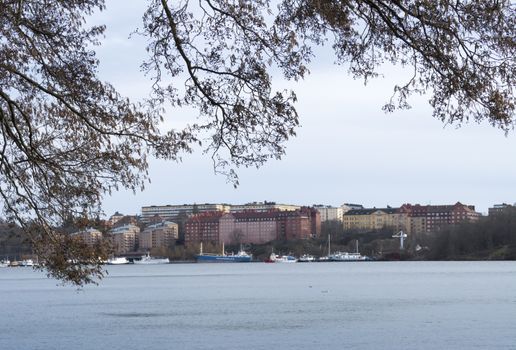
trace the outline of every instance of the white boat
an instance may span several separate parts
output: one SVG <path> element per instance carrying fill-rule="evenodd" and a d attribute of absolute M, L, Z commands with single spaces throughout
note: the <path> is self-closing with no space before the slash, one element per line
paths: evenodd
<path fill-rule="evenodd" d="M 21 261 L 20 266 L 27 267 L 33 267 L 34 265 L 34 263 L 32 259 L 26 259 Z"/>
<path fill-rule="evenodd" d="M 8 260 L 4 260 L 0 261 L 0 268 L 2 268 L 9 267 L 10 265 L 10 261 Z"/>
<path fill-rule="evenodd" d="M 127 264 L 130 262 L 124 257 L 114 257 L 107 260 L 109 261 L 105 262 L 109 265 L 118 265 Z"/>
<path fill-rule="evenodd" d="M 293 256 L 289 255 L 284 255 L 282 256 L 276 256 L 276 259 L 273 261 L 276 263 L 295 263 L 299 260 Z"/>
<path fill-rule="evenodd" d="M 366 256 L 361 255 L 358 250 L 358 240 L 356 240 L 356 251 L 354 252 L 337 252 L 328 255 L 328 260 L 331 261 L 337 262 L 356 261 L 366 261 L 370 259 Z M 329 247 L 329 253 L 330 251 L 330 245 Z"/>
<path fill-rule="evenodd" d="M 365 256 L 364 256 L 359 253 L 339 252 L 335 252 L 329 256 L 329 261 L 333 261 L 337 262 L 344 261 L 365 261 L 369 259 Z"/>
<path fill-rule="evenodd" d="M 297 260 L 300 262 L 313 262 L 315 261 L 315 257 L 312 255 L 308 254 L 304 254 Z"/>
<path fill-rule="evenodd" d="M 143 255 L 140 260 L 134 260 L 133 263 L 136 264 L 166 264 L 170 263 L 170 260 L 167 258 L 160 258 L 152 257 L 148 254 L 144 255 Z"/>

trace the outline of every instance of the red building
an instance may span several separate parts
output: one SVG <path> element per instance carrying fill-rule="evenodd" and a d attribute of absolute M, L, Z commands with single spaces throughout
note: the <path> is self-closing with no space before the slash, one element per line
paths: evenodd
<path fill-rule="evenodd" d="M 443 227 L 458 224 L 465 221 L 474 221 L 478 220 L 481 214 L 475 211 L 475 207 L 470 205 L 470 206 L 458 202 L 453 205 L 429 205 L 423 206 L 418 204 L 414 205 L 408 204 L 404 204 L 400 209 L 400 211 L 407 214 L 411 218 L 418 218 L 423 219 L 422 223 L 423 231 L 430 232 L 437 231 Z"/>
<path fill-rule="evenodd" d="M 224 214 L 224 212 L 218 211 L 213 212 L 207 212 L 194 215 L 187 219 L 184 228 L 185 245 L 195 242 L 206 242 L 219 243 L 219 220 Z"/>
<path fill-rule="evenodd" d="M 213 212 L 194 215 L 187 220 L 185 226 L 185 244 L 203 242 L 235 244 L 242 243 L 262 244 L 277 239 L 287 240 L 296 239 L 306 239 L 320 235 L 320 215 L 318 211 L 312 208 L 303 207 L 297 210 L 283 210 L 256 211 L 252 210 L 233 213 Z"/>

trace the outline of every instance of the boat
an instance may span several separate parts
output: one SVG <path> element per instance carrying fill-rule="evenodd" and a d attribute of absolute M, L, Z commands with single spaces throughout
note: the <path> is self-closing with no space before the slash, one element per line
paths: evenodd
<path fill-rule="evenodd" d="M 338 262 L 345 261 L 365 261 L 369 259 L 365 256 L 364 256 L 359 253 L 340 252 L 336 252 L 332 254 L 328 257 L 329 262 L 330 261 Z"/>
<path fill-rule="evenodd" d="M 275 263 L 295 263 L 299 260 L 298 259 L 291 255 L 285 255 L 281 256 L 277 256 L 275 260 Z"/>
<path fill-rule="evenodd" d="M 20 266 L 25 267 L 33 267 L 34 265 L 34 263 L 32 259 L 25 259 L 20 262 Z"/>
<path fill-rule="evenodd" d="M 370 259 L 366 256 L 361 255 L 358 250 L 358 240 L 356 240 L 356 251 L 354 252 L 337 252 L 328 255 L 328 261 L 340 262 L 357 261 L 366 261 Z"/>
<path fill-rule="evenodd" d="M 247 253 L 241 248 L 237 254 L 226 254 L 223 243 L 222 248 L 222 254 L 211 254 L 203 253 L 202 244 L 201 241 L 200 249 L 200 253 L 196 257 L 196 261 L 199 263 L 227 263 L 248 262 L 252 262 L 252 255 Z"/>
<path fill-rule="evenodd" d="M 313 262 L 315 261 L 315 257 L 313 255 L 307 254 L 303 254 L 303 255 L 299 257 L 298 262 Z"/>
<path fill-rule="evenodd" d="M 2 268 L 9 267 L 10 265 L 10 261 L 8 260 L 4 260 L 0 261 L 0 268 Z"/>
<path fill-rule="evenodd" d="M 136 264 L 143 264 L 141 265 L 150 264 L 166 264 L 170 263 L 170 260 L 167 258 L 163 258 L 151 257 L 150 254 L 146 253 L 148 254 L 142 256 L 140 260 L 134 260 L 133 263 Z"/>
<path fill-rule="evenodd" d="M 130 262 L 124 257 L 115 257 L 108 259 L 106 263 L 109 265 L 118 265 L 127 264 Z"/>

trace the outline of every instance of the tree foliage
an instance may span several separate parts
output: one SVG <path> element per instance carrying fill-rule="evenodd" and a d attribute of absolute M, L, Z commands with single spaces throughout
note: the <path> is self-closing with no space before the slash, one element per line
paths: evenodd
<path fill-rule="evenodd" d="M 91 281 L 91 274 L 101 276 L 102 271 L 97 262 L 102 250 L 88 249 L 56 232 L 55 228 L 69 216 L 89 218 L 99 213 L 102 196 L 121 187 L 140 190 L 147 180 L 147 155 L 175 160 L 199 142 L 213 158 L 215 169 L 226 174 L 237 184 L 234 167 L 260 165 L 272 158 L 279 158 L 285 153 L 285 142 L 294 135 L 299 122 L 294 105 L 296 97 L 293 91 L 273 91 L 272 72 L 279 71 L 288 79 L 302 79 L 306 74 L 316 45 L 332 45 L 337 63 L 348 64 L 352 76 L 367 80 L 377 75 L 378 67 L 386 62 L 404 65 L 413 72 L 411 79 L 396 86 L 395 93 L 384 109 L 407 108 L 407 98 L 413 93 L 429 93 L 435 117 L 447 122 L 460 123 L 469 120 L 486 120 L 508 132 L 514 125 L 515 29 L 515 9 L 511 1 L 419 0 L 390 1 L 376 0 L 279 0 L 273 3 L 267 0 L 150 0 L 140 32 L 147 36 L 149 59 L 141 66 L 154 80 L 151 96 L 145 103 L 137 105 L 120 96 L 110 84 L 101 81 L 97 75 L 98 62 L 94 50 L 105 27 L 85 27 L 85 18 L 95 11 L 105 9 L 103 0 L 0 0 L 0 195 L 6 213 L 29 231 L 38 251 L 52 275 L 78 283 Z M 200 117 L 182 130 L 160 131 L 161 113 L 164 102 L 177 107 L 195 106 Z M 74 263 L 79 260 L 96 268 L 77 272 Z M 63 261 L 58 251 L 70 252 Z"/>

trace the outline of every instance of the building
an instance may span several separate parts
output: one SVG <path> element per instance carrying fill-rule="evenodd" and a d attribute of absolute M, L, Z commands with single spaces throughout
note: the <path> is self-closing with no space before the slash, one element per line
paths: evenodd
<path fill-rule="evenodd" d="M 323 205 L 314 205 L 313 207 L 318 210 L 320 214 L 320 218 L 321 222 L 330 221 L 338 221 L 342 222 L 343 220 L 343 215 L 344 211 L 342 207 L 335 207 Z"/>
<path fill-rule="evenodd" d="M 174 243 L 178 238 L 178 226 L 176 223 L 168 221 L 163 221 L 163 222 L 151 225 L 150 225 L 140 232 L 138 236 L 140 250 L 149 250 L 155 248 L 159 248 L 168 247 Z"/>
<path fill-rule="evenodd" d="M 320 235 L 321 228 L 319 212 L 312 208 L 302 207 L 297 210 L 280 210 L 258 211 L 252 210 L 226 213 L 222 212 L 203 213 L 192 216 L 185 223 L 185 244 L 204 242 L 209 242 L 217 244 L 224 243 L 229 244 L 248 243 L 259 244 L 278 239 L 305 239 Z"/>
<path fill-rule="evenodd" d="M 268 242 L 276 239 L 278 234 L 277 225 L 277 211 L 262 212 L 254 211 L 249 211 L 245 212 L 226 213 L 219 219 L 219 241 L 230 244 L 249 243 L 255 243 L 259 244 Z"/>
<path fill-rule="evenodd" d="M 410 225 L 414 233 L 421 233 L 438 231 L 444 227 L 458 224 L 465 221 L 476 221 L 480 218 L 481 214 L 475 211 L 475 207 L 471 205 L 465 205 L 459 202 L 453 205 L 418 205 L 405 204 L 399 209 L 408 215 L 411 222 Z"/>
<path fill-rule="evenodd" d="M 250 211 L 267 212 L 272 210 L 289 211 L 293 211 L 298 210 L 302 207 L 296 205 L 282 204 L 278 204 L 274 202 L 270 202 L 264 201 L 266 202 L 254 202 L 241 205 L 230 205 L 230 212 L 235 213 L 237 212 Z"/>
<path fill-rule="evenodd" d="M 114 225 L 124 217 L 125 216 L 117 211 L 107 220 L 107 225 L 110 227 L 114 226 Z"/>
<path fill-rule="evenodd" d="M 396 208 L 386 207 L 388 208 L 352 209 L 343 214 L 343 224 L 344 230 L 355 230 L 368 231 L 379 230 L 385 228 L 390 228 L 396 231 L 403 230 L 407 230 L 407 214 L 402 212 Z"/>
<path fill-rule="evenodd" d="M 230 206 L 226 204 L 185 204 L 183 205 L 175 205 L 153 206 L 148 206 L 142 207 L 141 221 L 145 223 L 149 223 L 153 217 L 158 216 L 162 220 L 176 221 L 180 218 L 195 214 L 215 211 L 228 212 L 230 211 Z"/>
<path fill-rule="evenodd" d="M 83 241 L 89 245 L 93 245 L 102 239 L 103 235 L 99 230 L 92 228 L 87 228 L 87 229 L 73 233 L 71 234 L 74 236 L 80 237 Z"/>
<path fill-rule="evenodd" d="M 207 212 L 193 215 L 188 218 L 184 226 L 184 235 L 185 245 L 192 244 L 190 243 L 207 242 L 218 243 L 220 236 L 219 228 L 220 222 L 220 218 L 226 213 L 222 211 L 215 211 L 213 212 Z"/>
<path fill-rule="evenodd" d="M 418 204 L 414 205 L 409 204 L 405 204 L 399 208 L 388 208 L 356 209 L 350 210 L 343 215 L 343 225 L 345 230 L 350 230 L 355 229 L 367 231 L 379 230 L 383 228 L 389 228 L 395 231 L 403 230 L 406 234 L 431 232 L 439 230 L 443 227 L 458 224 L 464 221 L 476 221 L 480 217 L 480 213 L 475 212 L 475 207 L 461 204 L 459 201 L 453 205 L 427 205 L 423 206 Z"/>
<path fill-rule="evenodd" d="M 363 205 L 350 203 L 345 203 L 341 205 L 341 206 L 343 213 L 345 213 L 350 210 L 353 210 L 364 209 Z"/>
<path fill-rule="evenodd" d="M 494 207 L 488 208 L 488 215 L 490 216 L 503 214 L 508 213 L 516 213 L 516 206 L 504 203 L 502 204 L 496 204 L 492 206 Z"/>
<path fill-rule="evenodd" d="M 123 254 L 135 251 L 138 243 L 138 236 L 140 232 L 140 228 L 138 226 L 131 224 L 120 226 L 112 229 L 108 232 L 111 234 L 112 240 L 114 246 L 115 254 Z"/>

